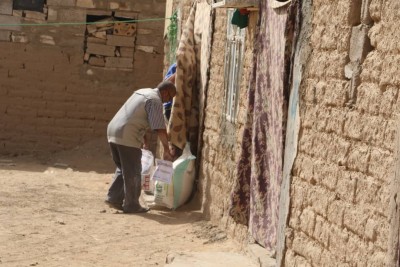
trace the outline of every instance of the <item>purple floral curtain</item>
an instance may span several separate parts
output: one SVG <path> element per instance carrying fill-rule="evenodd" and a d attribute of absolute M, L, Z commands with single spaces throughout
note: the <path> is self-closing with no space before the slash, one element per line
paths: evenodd
<path fill-rule="evenodd" d="M 287 14 L 287 6 L 276 9 L 270 7 L 269 1 L 261 0 L 257 35 L 255 41 L 254 59 L 248 97 L 248 116 L 243 135 L 241 156 L 239 160 L 237 172 L 237 179 L 232 196 L 232 203 L 230 214 L 236 222 L 247 225 L 252 235 L 258 243 L 269 249 L 275 249 L 278 220 L 278 207 L 283 164 L 284 140 L 284 133 L 287 109 L 287 95 L 284 91 L 285 66 L 285 33 Z"/>

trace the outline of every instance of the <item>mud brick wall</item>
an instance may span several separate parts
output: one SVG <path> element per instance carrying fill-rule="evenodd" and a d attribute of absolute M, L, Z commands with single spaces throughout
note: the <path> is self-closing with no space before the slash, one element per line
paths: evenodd
<path fill-rule="evenodd" d="M 310 44 L 313 51 L 307 64 L 300 89 L 300 116 L 301 124 L 298 147 L 298 154 L 292 171 L 291 200 L 290 217 L 287 234 L 287 248 L 284 266 L 385 266 L 385 258 L 389 237 L 389 209 L 390 181 L 394 175 L 394 145 L 396 118 L 399 112 L 399 102 L 398 95 L 400 83 L 399 69 L 400 63 L 399 22 L 400 16 L 398 11 L 400 7 L 398 0 L 381 1 L 377 0 L 353 1 L 349 0 L 335 1 L 325 1 L 317 0 L 312 2 L 312 31 Z"/>
<path fill-rule="evenodd" d="M 171 15 L 175 12 L 177 12 L 177 37 L 176 50 L 179 45 L 179 41 L 184 27 L 188 17 L 190 13 L 191 8 L 193 4 L 193 0 L 166 0 L 172 2 L 168 4 L 172 6 L 171 7 L 172 14 Z M 168 26 L 165 30 L 165 43 L 164 52 L 165 56 L 164 63 L 164 73 L 165 75 L 169 67 L 172 63 L 175 63 L 175 59 L 168 54 L 173 52 L 169 51 L 170 47 L 169 45 L 168 34 Z"/>
<path fill-rule="evenodd" d="M 220 51 L 225 51 L 227 28 L 227 24 L 226 9 L 218 7 L 215 11 L 215 24 L 214 28 L 210 67 L 210 80 L 207 95 L 207 106 L 205 112 L 205 130 L 203 136 L 204 144 L 202 149 L 199 178 L 200 182 L 199 187 L 199 191 L 203 201 L 202 205 L 204 213 L 214 222 L 218 224 L 229 232 L 234 237 L 239 241 L 247 241 L 247 228 L 242 225 L 236 225 L 228 213 L 230 206 L 230 196 L 236 177 L 236 168 L 240 153 L 241 138 L 247 113 L 248 86 L 251 67 L 253 56 L 253 39 L 257 17 L 257 12 L 251 12 L 250 15 L 249 25 L 246 31 L 245 49 L 243 63 L 243 69 L 239 94 L 238 113 L 236 123 L 230 123 L 225 120 L 223 116 L 224 90 L 224 70 L 225 54 Z"/>
<path fill-rule="evenodd" d="M 106 1 L 94 0 L 47 0 L 41 9 L 35 11 L 20 9 L 13 9 L 13 0 L 2 0 L 0 4 L 0 24 L 15 24 L 11 26 L 0 26 L 0 154 L 40 153 L 66 149 L 95 138 L 103 138 L 106 143 L 106 127 L 109 121 L 126 99 L 137 89 L 147 87 L 154 87 L 162 80 L 163 64 L 163 38 L 164 20 L 139 22 L 135 24 L 134 32 L 125 32 L 125 36 L 121 36 L 121 30 L 116 32 L 112 27 L 93 30 L 93 26 L 85 25 L 89 17 L 97 19 L 136 19 L 163 18 L 165 14 L 165 0 Z M 60 23 L 73 23 L 69 25 L 39 26 L 47 23 Z M 29 26 L 14 26 L 22 23 L 34 24 Z"/>

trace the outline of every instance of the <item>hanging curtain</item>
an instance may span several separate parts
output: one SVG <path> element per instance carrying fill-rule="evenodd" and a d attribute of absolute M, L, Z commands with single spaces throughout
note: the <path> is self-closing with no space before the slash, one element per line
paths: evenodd
<path fill-rule="evenodd" d="M 196 88 L 196 60 L 194 38 L 194 25 L 196 9 L 196 5 L 193 5 L 185 25 L 183 31 L 176 56 L 177 66 L 175 82 L 177 93 L 174 99 L 171 111 L 171 115 L 168 126 L 168 131 L 171 143 L 181 149 L 183 149 L 189 137 L 189 128 L 194 126 L 191 122 L 192 112 L 192 100 L 193 92 Z"/>
<path fill-rule="evenodd" d="M 232 195 L 230 214 L 238 223 L 248 225 L 250 233 L 258 243 L 271 250 L 275 250 L 278 219 L 278 208 L 282 175 L 284 144 L 284 132 L 286 119 L 287 101 L 287 95 L 284 91 L 283 81 L 285 77 L 285 31 L 287 15 L 286 8 L 273 9 L 266 0 L 262 0 L 260 4 L 258 30 L 255 40 L 254 58 L 248 96 L 248 116 L 243 135 L 240 158 L 238 163 L 236 183 Z"/>
<path fill-rule="evenodd" d="M 176 56 L 177 64 L 176 78 L 177 96 L 175 97 L 171 112 L 171 116 L 168 127 L 171 143 L 180 148 L 183 149 L 188 140 L 191 145 L 191 152 L 198 157 L 197 152 L 199 143 L 200 123 L 203 119 L 203 114 L 199 111 L 204 109 L 205 98 L 207 83 L 209 75 L 210 48 L 212 31 L 211 19 L 212 9 L 206 0 L 200 0 L 195 2 L 190 11 L 189 16 L 185 24 Z"/>

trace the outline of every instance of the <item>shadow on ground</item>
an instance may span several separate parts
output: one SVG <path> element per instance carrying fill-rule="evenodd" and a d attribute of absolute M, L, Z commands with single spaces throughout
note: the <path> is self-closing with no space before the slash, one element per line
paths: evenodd
<path fill-rule="evenodd" d="M 68 169 L 69 168 L 75 171 L 84 172 L 93 172 L 101 174 L 113 173 L 115 168 L 110 153 L 108 143 L 102 138 L 100 139 L 96 139 L 75 147 L 69 150 L 60 151 L 52 153 L 30 154 L 15 156 L 5 156 L 7 155 L 0 156 L 0 169 L 10 169 L 34 172 L 43 172 L 50 168 Z"/>

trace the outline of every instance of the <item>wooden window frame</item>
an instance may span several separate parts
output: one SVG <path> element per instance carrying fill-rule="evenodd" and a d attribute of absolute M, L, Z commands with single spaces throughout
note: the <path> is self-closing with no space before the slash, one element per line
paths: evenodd
<path fill-rule="evenodd" d="M 227 9 L 227 35 L 225 51 L 224 81 L 225 96 L 224 99 L 224 108 L 223 112 L 226 120 L 232 123 L 236 122 L 237 113 L 238 109 L 238 97 L 240 88 L 242 71 L 243 67 L 243 63 L 245 40 L 245 29 L 241 29 L 235 25 L 231 25 L 232 14 L 233 16 L 234 9 Z"/>

